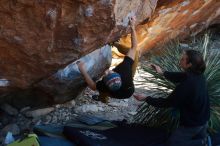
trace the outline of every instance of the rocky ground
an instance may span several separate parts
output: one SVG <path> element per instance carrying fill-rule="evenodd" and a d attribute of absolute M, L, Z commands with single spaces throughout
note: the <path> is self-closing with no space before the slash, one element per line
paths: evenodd
<path fill-rule="evenodd" d="M 128 99 L 122 99 L 124 100 L 110 98 L 109 103 L 106 104 L 99 101 L 95 101 L 92 97 L 92 95 L 97 94 L 88 88 L 87 87 L 76 99 L 68 102 L 64 104 L 55 105 L 51 107 L 40 109 L 33 109 L 30 107 L 25 107 L 19 111 L 13 107 L 7 104 L 2 104 L 0 107 L 0 130 L 1 128 L 0 135 L 0 143 L 3 144 L 5 136 L 9 131 L 13 133 L 13 135 L 18 135 L 22 133 L 29 128 L 31 130 L 34 125 L 47 124 L 51 124 L 64 125 L 71 122 L 73 120 L 80 114 L 85 114 L 94 115 L 109 120 L 121 120 L 126 119 L 127 121 L 131 121 L 134 114 L 135 114 L 138 107 L 141 103 L 132 97 Z M 135 77 L 135 81 L 137 92 L 143 92 L 144 90 L 139 83 L 140 78 L 139 74 L 141 71 L 139 70 Z"/>

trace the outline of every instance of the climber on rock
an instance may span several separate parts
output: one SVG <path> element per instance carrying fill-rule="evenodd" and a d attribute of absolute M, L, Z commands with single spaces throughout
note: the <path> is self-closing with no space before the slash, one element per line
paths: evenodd
<path fill-rule="evenodd" d="M 99 94 L 98 99 L 105 103 L 108 101 L 108 96 L 112 97 L 113 98 L 124 99 L 128 98 L 132 96 L 134 92 L 134 89 L 133 76 L 136 69 L 132 69 L 134 65 L 137 66 L 134 62 L 138 62 L 137 39 L 135 28 L 135 19 L 136 18 L 132 17 L 130 19 L 129 17 L 129 22 L 131 30 L 131 47 L 128 51 L 123 61 L 112 70 L 107 70 L 101 80 L 95 82 L 86 71 L 84 62 L 80 61 L 77 62 L 78 67 L 84 78 L 89 87 L 93 90 L 98 90 Z"/>

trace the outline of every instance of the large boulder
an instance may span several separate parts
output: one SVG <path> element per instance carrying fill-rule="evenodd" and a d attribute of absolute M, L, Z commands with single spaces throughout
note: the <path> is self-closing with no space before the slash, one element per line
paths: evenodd
<path fill-rule="evenodd" d="M 150 17 L 156 6 L 157 0 L 134 0 L 130 1 L 124 0 L 1 0 L 0 3 L 0 85 L 0 94 L 5 97 L 5 93 L 12 92 L 17 95 L 18 91 L 22 95 L 32 92 L 32 87 L 45 91 L 48 87 L 56 89 L 58 88 L 57 84 L 51 84 L 45 81 L 45 80 L 53 78 L 57 71 L 64 69 L 67 65 L 71 65 L 72 62 L 93 51 L 100 48 L 104 45 L 118 39 L 123 35 L 129 33 L 128 24 L 128 18 L 131 16 L 136 16 L 138 24 Z M 108 63 L 104 63 L 108 60 L 102 60 L 105 66 L 98 69 L 94 74 L 101 72 L 108 67 Z M 54 96 L 56 92 L 48 94 Z M 76 85 L 71 83 L 71 87 Z M 34 92 L 39 92 L 35 88 Z M 21 93 L 23 89 L 26 93 Z M 43 82 L 45 86 L 41 86 Z M 47 90 L 52 92 L 55 90 Z"/>

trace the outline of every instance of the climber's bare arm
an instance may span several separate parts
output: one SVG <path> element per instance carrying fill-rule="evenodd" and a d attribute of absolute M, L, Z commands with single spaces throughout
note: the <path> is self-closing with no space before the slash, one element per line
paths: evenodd
<path fill-rule="evenodd" d="M 131 50 L 130 48 L 128 52 L 127 55 L 128 56 L 134 60 L 135 58 L 137 46 L 137 38 L 135 28 L 135 18 L 133 17 L 132 16 L 129 20 L 130 25 L 131 29 Z"/>
<path fill-rule="evenodd" d="M 96 84 L 93 80 L 88 73 L 85 68 L 84 62 L 80 61 L 77 61 L 77 65 L 79 69 L 79 70 L 82 74 L 85 80 L 89 87 L 90 88 L 95 91 L 96 89 Z"/>

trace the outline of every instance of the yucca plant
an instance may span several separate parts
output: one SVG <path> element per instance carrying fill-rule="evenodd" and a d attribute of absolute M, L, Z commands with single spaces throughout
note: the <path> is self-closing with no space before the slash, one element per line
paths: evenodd
<path fill-rule="evenodd" d="M 201 38 L 193 39 L 192 42 L 187 45 L 187 47 L 201 52 L 205 60 L 207 67 L 205 73 L 204 73 L 207 80 L 211 107 L 211 117 L 209 123 L 209 128 L 215 130 L 220 129 L 220 55 L 217 51 L 213 53 L 212 44 L 210 41 L 210 35 L 206 34 Z M 150 61 L 146 61 L 141 64 L 142 70 L 149 75 L 141 77 L 144 79 L 140 82 L 150 83 L 154 86 L 147 85 L 151 92 L 153 92 L 152 96 L 158 97 L 162 97 L 166 98 L 169 93 L 175 88 L 175 85 L 167 80 L 162 76 L 158 74 L 154 71 L 146 64 L 151 63 L 156 64 L 160 66 L 165 70 L 170 71 L 180 71 L 179 63 L 180 55 L 182 54 L 183 46 L 179 41 L 175 41 L 168 44 L 166 48 L 168 48 L 163 50 L 159 56 L 152 55 Z M 143 103 L 138 110 L 138 113 L 134 117 L 134 122 L 145 124 L 151 127 L 163 127 L 169 130 L 175 129 L 178 125 L 179 120 L 178 113 L 171 108 L 167 109 L 156 108 L 147 104 L 148 103 Z"/>

